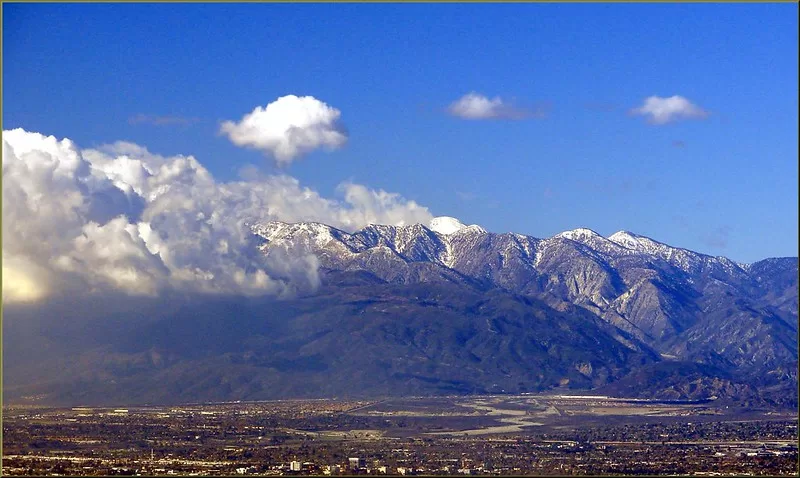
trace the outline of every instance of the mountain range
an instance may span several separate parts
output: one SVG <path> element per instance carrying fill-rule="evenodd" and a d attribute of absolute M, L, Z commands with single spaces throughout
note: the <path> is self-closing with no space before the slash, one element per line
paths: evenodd
<path fill-rule="evenodd" d="M 575 229 L 544 239 L 513 233 L 498 234 L 442 216 L 428 223 L 403 226 L 371 225 L 351 233 L 323 224 L 270 222 L 250 225 L 264 256 L 313 255 L 318 259 L 322 286 L 292 298 L 222 298 L 173 302 L 168 309 L 154 305 L 147 320 L 127 320 L 126 315 L 141 314 L 141 308 L 98 321 L 32 333 L 30 325 L 4 324 L 4 336 L 23 337 L 5 353 L 7 400 L 38 399 L 55 403 L 162 403 L 302 397 L 422 395 L 586 390 L 620 396 L 667 399 L 715 399 L 751 406 L 797 406 L 798 332 L 798 258 L 771 258 L 748 265 L 667 245 L 624 230 L 605 238 L 590 229 Z M 22 344 L 32 341 L 48 354 L 26 352 Z M 46 317 L 46 310 L 30 316 Z"/>

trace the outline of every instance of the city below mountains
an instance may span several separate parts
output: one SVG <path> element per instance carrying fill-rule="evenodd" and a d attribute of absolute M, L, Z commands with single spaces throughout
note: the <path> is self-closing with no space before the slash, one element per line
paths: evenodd
<path fill-rule="evenodd" d="M 40 311 L 24 325 L 6 323 L 6 400 L 71 404 L 164 403 L 312 397 L 364 397 L 584 391 L 622 397 L 679 400 L 715 399 L 737 405 L 797 408 L 798 332 L 798 258 L 771 258 L 748 265 L 667 245 L 623 230 L 606 238 L 588 229 L 575 229 L 544 240 L 514 233 L 497 234 L 447 218 L 436 218 L 428 225 L 391 226 L 371 225 L 351 234 L 319 223 L 268 223 L 251 225 L 265 256 L 317 256 L 322 286 L 288 299 L 219 298 L 132 309 L 107 319 L 41 330 L 46 311 Z M 135 314 L 147 315 L 146 319 L 130 320 Z"/>

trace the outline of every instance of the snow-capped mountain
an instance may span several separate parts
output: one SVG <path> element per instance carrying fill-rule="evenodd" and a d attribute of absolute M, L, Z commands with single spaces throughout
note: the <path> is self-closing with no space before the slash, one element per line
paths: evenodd
<path fill-rule="evenodd" d="M 290 224 L 278 222 L 254 225 L 252 229 L 263 241 L 262 250 L 266 255 L 278 248 L 294 253 L 315 254 L 321 259 L 323 267 L 334 270 L 362 270 L 368 261 L 378 268 L 373 271 L 384 280 L 403 280 L 401 271 L 388 269 L 375 262 L 374 258 L 380 257 L 403 270 L 421 267 L 420 262 L 435 268 L 448 269 L 491 284 L 522 292 L 533 286 L 529 279 L 542 276 L 555 283 L 563 283 L 568 290 L 570 299 L 588 298 L 607 303 L 634 287 L 643 279 L 652 279 L 661 274 L 692 288 L 705 287 L 710 280 L 733 287 L 747 283 L 750 278 L 746 268 L 724 257 L 714 257 L 667 245 L 646 237 L 622 230 L 606 238 L 589 229 L 581 228 L 561 233 L 546 239 L 510 233 L 502 234 L 490 233 L 476 225 L 467 226 L 452 217 L 439 217 L 424 225 L 418 224 L 403 226 L 371 225 L 352 233 L 317 223 Z M 589 283 L 603 276 L 610 287 L 603 295 L 594 295 L 587 290 Z M 582 263 L 584 277 L 573 267 Z"/>
<path fill-rule="evenodd" d="M 278 249 L 290 253 L 315 254 L 332 281 L 337 272 L 368 272 L 377 280 L 390 283 L 451 282 L 485 290 L 496 288 L 539 299 L 555 307 L 578 306 L 594 314 L 667 357 L 690 358 L 711 354 L 738 366 L 758 367 L 797 359 L 797 346 L 774 344 L 776 336 L 797 337 L 796 279 L 791 281 L 785 270 L 797 272 L 797 258 L 770 259 L 744 267 L 724 257 L 715 257 L 672 246 L 623 230 L 606 238 L 590 229 L 579 228 L 544 239 L 513 233 L 495 234 L 475 225 L 466 226 L 455 218 L 439 217 L 426 224 L 402 226 L 370 225 L 351 234 L 322 224 L 266 223 L 252 228 L 263 241 L 261 249 L 267 255 Z M 785 272 L 778 292 L 763 272 L 765 262 Z M 737 345 L 739 339 L 747 337 L 757 349 L 762 346 L 773 350 L 757 361 L 749 349 Z"/>

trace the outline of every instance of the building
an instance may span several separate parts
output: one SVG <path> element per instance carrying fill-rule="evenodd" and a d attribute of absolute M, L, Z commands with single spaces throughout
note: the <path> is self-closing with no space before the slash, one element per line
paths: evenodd
<path fill-rule="evenodd" d="M 349 469 L 351 470 L 355 470 L 360 469 L 364 467 L 364 458 L 351 457 L 349 458 L 348 459 L 349 465 Z"/>
<path fill-rule="evenodd" d="M 290 471 L 294 471 L 298 472 L 301 471 L 301 462 L 295 460 L 295 461 L 290 462 Z"/>

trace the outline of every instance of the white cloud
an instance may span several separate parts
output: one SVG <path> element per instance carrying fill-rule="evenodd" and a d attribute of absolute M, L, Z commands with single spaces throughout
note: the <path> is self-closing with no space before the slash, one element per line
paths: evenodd
<path fill-rule="evenodd" d="M 331 150 L 339 148 L 347 142 L 347 134 L 340 122 L 340 111 L 311 96 L 298 97 L 293 95 L 287 95 L 279 98 L 265 107 L 257 107 L 238 122 L 226 121 L 221 124 L 220 130 L 236 145 L 254 148 L 274 157 L 279 164 L 285 165 L 305 154 L 320 148 Z"/>
<path fill-rule="evenodd" d="M 413 201 L 408 201 L 398 194 L 380 190 L 376 191 L 359 184 L 345 182 L 338 187 L 339 191 L 344 193 L 344 199 L 351 206 L 343 209 L 339 219 L 340 226 L 347 230 L 352 230 L 368 224 L 383 224 L 404 225 L 420 223 L 426 224 L 433 218 L 428 209 L 419 205 Z"/>
<path fill-rule="evenodd" d="M 433 217 L 426 208 L 395 194 L 347 182 L 339 187 L 343 200 L 326 198 L 287 175 L 261 176 L 250 171 L 246 180 L 225 183 L 217 181 L 193 156 L 163 157 L 135 144 L 120 142 L 95 149 L 81 149 L 71 142 L 20 130 L 3 131 L 3 301 L 35 301 L 55 294 L 82 294 L 116 290 L 132 295 L 155 296 L 166 290 L 208 293 L 265 294 L 289 294 L 297 289 L 319 285 L 315 257 L 277 257 L 266 259 L 257 251 L 257 239 L 250 231 L 246 223 L 280 220 L 285 222 L 318 221 L 351 231 L 371 223 L 394 224 L 426 223 Z"/>
<path fill-rule="evenodd" d="M 651 96 L 645 99 L 643 105 L 630 111 L 634 115 L 639 115 L 648 117 L 647 121 L 652 124 L 660 125 L 683 119 L 702 119 L 707 117 L 709 113 L 682 96 L 675 95 L 670 97 L 665 97 Z"/>
<path fill-rule="evenodd" d="M 476 120 L 483 119 L 523 119 L 532 115 L 534 113 L 516 107 L 508 103 L 499 97 L 491 99 L 476 92 L 470 92 L 451 104 L 448 108 L 449 113 L 454 116 L 464 119 Z M 535 114 L 540 117 L 544 113 L 540 111 Z"/>

